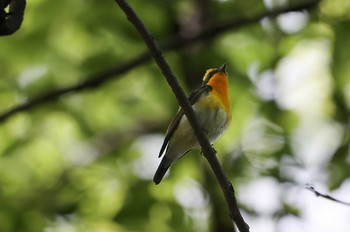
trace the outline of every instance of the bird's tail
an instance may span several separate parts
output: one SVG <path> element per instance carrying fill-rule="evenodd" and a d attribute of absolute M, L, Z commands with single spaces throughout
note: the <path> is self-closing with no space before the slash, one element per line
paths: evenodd
<path fill-rule="evenodd" d="M 153 182 L 156 184 L 159 184 L 163 178 L 170 166 L 170 164 L 168 164 L 168 162 L 166 158 L 167 157 L 163 157 L 163 158 L 153 178 Z"/>

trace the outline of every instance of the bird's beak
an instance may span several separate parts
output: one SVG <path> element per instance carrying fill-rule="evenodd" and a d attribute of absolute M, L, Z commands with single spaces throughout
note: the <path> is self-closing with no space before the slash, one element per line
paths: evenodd
<path fill-rule="evenodd" d="M 225 68 L 226 68 L 226 64 L 224 63 L 219 69 L 218 71 L 221 72 L 226 73 Z"/>

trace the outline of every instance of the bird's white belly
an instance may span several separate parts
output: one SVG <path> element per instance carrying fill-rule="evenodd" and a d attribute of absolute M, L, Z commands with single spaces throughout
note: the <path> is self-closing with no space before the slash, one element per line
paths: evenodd
<path fill-rule="evenodd" d="M 227 128 L 228 122 L 228 114 L 223 109 L 219 108 L 215 108 L 208 110 L 196 109 L 198 119 L 200 124 L 205 131 L 208 139 L 212 143 L 216 141 Z"/>

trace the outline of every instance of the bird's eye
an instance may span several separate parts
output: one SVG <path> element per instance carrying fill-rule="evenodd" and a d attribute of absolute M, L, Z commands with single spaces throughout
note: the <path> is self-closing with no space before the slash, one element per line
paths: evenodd
<path fill-rule="evenodd" d="M 213 69 L 209 69 L 206 73 L 203 79 L 203 82 L 206 84 L 214 74 L 218 72 L 218 68 L 211 68 Z"/>

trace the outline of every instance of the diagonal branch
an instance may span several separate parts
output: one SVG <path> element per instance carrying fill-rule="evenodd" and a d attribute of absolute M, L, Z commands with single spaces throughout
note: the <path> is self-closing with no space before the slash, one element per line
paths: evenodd
<path fill-rule="evenodd" d="M 205 28 L 193 37 L 188 37 L 184 38 L 179 35 L 174 36 L 168 41 L 164 45 L 163 50 L 173 49 L 186 46 L 199 41 L 214 37 L 222 33 L 232 29 L 238 29 L 242 27 L 250 25 L 258 22 L 265 18 L 274 18 L 284 13 L 305 10 L 309 9 L 310 10 L 318 5 L 322 0 L 309 0 L 298 4 L 282 7 L 271 11 L 263 12 L 254 16 L 246 16 L 239 18 L 233 18 L 225 22 L 217 23 L 213 26 Z"/>
<path fill-rule="evenodd" d="M 41 94 L 28 100 L 27 102 L 21 103 L 0 114 L 0 123 L 4 121 L 16 113 L 28 110 L 51 101 L 53 101 L 66 94 L 89 89 L 97 87 L 112 79 L 121 78 L 120 74 L 122 74 L 146 62 L 151 58 L 148 52 L 145 52 L 137 57 L 121 65 L 119 65 L 109 68 L 102 72 L 87 76 L 82 82 L 46 93 Z M 175 50 L 173 49 L 183 48 L 196 42 L 210 38 L 214 38 L 222 33 L 232 29 L 237 29 L 258 22 L 262 19 L 268 17 L 275 17 L 281 14 L 288 12 L 309 9 L 316 6 L 321 0 L 309 0 L 294 6 L 290 6 L 267 12 L 264 12 L 252 17 L 236 18 L 223 23 L 212 26 L 205 29 L 193 37 L 185 38 L 178 35 L 172 36 L 168 41 L 164 42 L 162 47 L 164 51 Z"/>
<path fill-rule="evenodd" d="M 314 193 L 317 197 L 321 197 L 338 203 L 345 205 L 350 206 L 350 203 L 340 200 L 337 199 L 327 194 L 324 194 L 317 191 L 313 186 L 307 185 L 306 188 L 307 189 Z"/>
<path fill-rule="evenodd" d="M 88 76 L 85 80 L 78 83 L 74 85 L 58 89 L 51 92 L 45 93 L 31 99 L 23 103 L 13 107 L 7 111 L 3 112 L 0 116 L 0 123 L 3 122 L 13 115 L 20 112 L 31 109 L 39 105 L 55 100 L 61 96 L 78 91 L 85 90 L 98 87 L 103 84 L 107 81 L 111 79 L 115 78 L 115 75 L 124 73 L 141 64 L 150 59 L 150 55 L 147 53 L 143 53 L 143 54 L 132 60 L 122 65 L 108 69 L 97 74 Z M 118 76 L 119 78 L 122 76 Z"/>
<path fill-rule="evenodd" d="M 202 149 L 204 155 L 208 161 L 218 181 L 223 192 L 232 218 L 241 232 L 249 232 L 249 226 L 245 222 L 239 210 L 232 185 L 224 173 L 216 156 L 216 153 L 210 144 L 199 124 L 195 114 L 187 98 L 179 84 L 172 70 L 164 58 L 160 49 L 153 37 L 128 3 L 124 0 L 114 0 L 124 12 L 130 22 L 131 22 L 142 37 L 148 47 L 149 51 L 165 77 L 173 91 L 179 103 L 191 125 Z"/>

